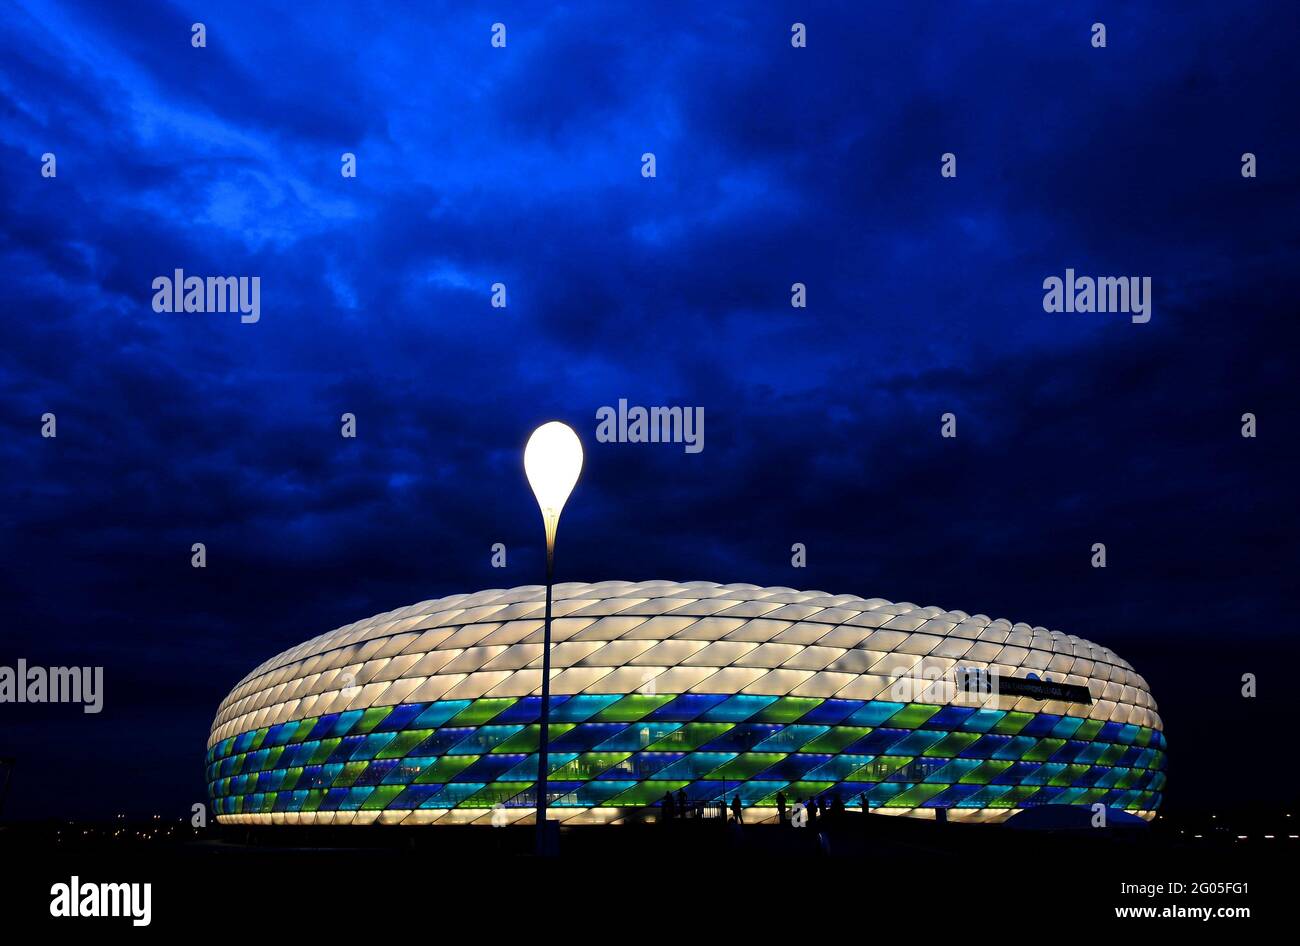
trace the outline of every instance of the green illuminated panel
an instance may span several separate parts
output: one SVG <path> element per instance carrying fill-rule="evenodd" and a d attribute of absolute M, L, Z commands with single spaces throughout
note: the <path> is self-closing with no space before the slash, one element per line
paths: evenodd
<path fill-rule="evenodd" d="M 539 751 L 540 734 L 541 730 L 540 724 L 532 724 L 515 733 L 494 747 L 491 751 L 495 753 L 509 753 L 513 754 L 533 752 Z M 560 736 L 576 727 L 577 723 L 553 723 L 548 726 L 549 739 L 553 742 Z"/>
<path fill-rule="evenodd" d="M 533 782 L 495 782 L 484 786 L 458 803 L 455 807 L 462 808 L 492 808 L 499 804 L 503 805 L 511 799 L 533 786 Z"/>
<path fill-rule="evenodd" d="M 904 807 L 909 808 L 918 807 L 935 795 L 947 788 L 947 786 L 938 784 L 917 784 L 886 802 L 885 807 Z"/>
<path fill-rule="evenodd" d="M 1013 764 L 1010 760 L 986 760 L 978 767 L 959 780 L 964 784 L 973 784 L 986 785 L 990 783 L 992 779 L 1003 772 Z"/>
<path fill-rule="evenodd" d="M 735 724 L 729 723 L 688 723 L 647 747 L 651 751 L 687 751 L 695 749 L 714 739 L 733 728 Z"/>
<path fill-rule="evenodd" d="M 823 702 L 823 699 L 791 697 L 782 697 L 761 711 L 752 718 L 751 722 L 776 723 L 790 723 L 798 719 Z"/>
<path fill-rule="evenodd" d="M 625 697 L 605 708 L 591 718 L 595 722 L 635 722 L 676 698 L 672 695 L 656 695 L 634 694 Z"/>
<path fill-rule="evenodd" d="M 1088 742 L 1092 741 L 1100 731 L 1104 724 L 1102 720 L 1094 719 L 1086 719 L 1075 733 L 1073 738 L 1077 740 Z"/>
<path fill-rule="evenodd" d="M 990 808 L 1007 808 L 1018 807 L 1025 801 L 1041 790 L 1039 786 L 1023 785 L 1013 787 L 1008 791 L 989 803 Z"/>
<path fill-rule="evenodd" d="M 352 785 L 369 764 L 368 762 L 350 762 L 345 764 L 339 774 L 334 781 L 332 787 L 347 787 Z"/>
<path fill-rule="evenodd" d="M 749 778 L 786 757 L 785 753 L 744 753 L 711 771 L 705 778 L 733 781 L 741 781 Z"/>
<path fill-rule="evenodd" d="M 906 704 L 904 708 L 889 718 L 888 722 L 890 728 L 899 728 L 914 729 L 919 728 L 942 707 L 926 704 Z"/>
<path fill-rule="evenodd" d="M 1023 761 L 1045 761 L 1051 758 L 1065 743 L 1065 739 L 1047 738 L 1038 741 L 1036 745 L 1022 756 Z"/>
<path fill-rule="evenodd" d="M 847 781 L 879 782 L 884 780 L 900 768 L 912 761 L 912 757 L 902 756 L 880 756 L 851 773 Z"/>
<path fill-rule="evenodd" d="M 588 752 L 581 754 L 560 768 L 554 770 L 549 777 L 556 781 L 584 780 L 593 779 L 631 756 L 632 752 Z"/>
<path fill-rule="evenodd" d="M 1113 744 L 1107 749 L 1097 761 L 1101 765 L 1111 765 L 1118 761 L 1127 751 L 1128 747 L 1121 744 Z"/>
<path fill-rule="evenodd" d="M 786 788 L 785 793 L 791 805 L 801 800 L 807 799 L 815 795 L 820 795 L 833 787 L 836 783 L 828 781 L 798 781 L 792 783 Z"/>
<path fill-rule="evenodd" d="M 1076 764 L 1071 764 L 1064 767 L 1064 770 L 1055 775 L 1047 784 L 1054 786 L 1067 786 L 1075 784 L 1088 772 L 1091 767 L 1086 765 Z"/>
<path fill-rule="evenodd" d="M 335 737 L 333 738 L 321 740 L 316 750 L 309 759 L 308 764 L 324 764 L 329 757 L 341 742 L 341 738 Z"/>
<path fill-rule="evenodd" d="M 430 729 L 420 729 L 418 730 L 405 730 L 397 733 L 394 739 L 379 752 L 376 758 L 381 759 L 389 759 L 402 758 L 435 731 Z"/>
<path fill-rule="evenodd" d="M 1005 735 L 1017 735 L 1033 718 L 1033 714 L 1022 712 L 1010 712 L 991 729 L 993 733 Z"/>
<path fill-rule="evenodd" d="M 1125 768 L 1119 770 L 1122 774 L 1115 784 L 1115 787 L 1119 789 L 1127 789 L 1131 787 L 1136 780 L 1139 774 L 1137 770 Z"/>
<path fill-rule="evenodd" d="M 377 787 L 361 806 L 363 810 L 382 810 L 405 789 L 402 785 L 382 785 Z"/>
<path fill-rule="evenodd" d="M 447 756 L 439 757 L 430 765 L 414 780 L 414 784 L 425 784 L 447 782 L 481 757 L 472 755 L 463 755 L 459 756 Z"/>
<path fill-rule="evenodd" d="M 979 733 L 965 732 L 951 732 L 937 743 L 925 750 L 925 755 L 940 758 L 950 758 L 958 755 L 981 737 Z"/>
<path fill-rule="evenodd" d="M 352 735 L 369 733 L 392 712 L 392 706 L 374 707 L 366 710 L 361 718 L 349 734 Z"/>
<path fill-rule="evenodd" d="M 446 723 L 448 727 L 476 726 L 486 723 L 517 702 L 517 698 L 481 698 L 476 700 Z"/>
<path fill-rule="evenodd" d="M 1055 786 L 1072 784 L 1073 779 L 1064 776 L 1067 766 L 1062 763 L 1044 763 L 1022 780 L 1023 784 L 1041 786 L 1050 784 Z M 1085 771 L 1089 767 L 1083 766 Z M 1057 781 L 1058 777 L 1063 780 Z"/>

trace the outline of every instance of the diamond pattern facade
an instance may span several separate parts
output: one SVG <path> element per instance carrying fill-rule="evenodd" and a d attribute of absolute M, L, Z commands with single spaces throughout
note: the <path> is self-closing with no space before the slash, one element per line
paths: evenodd
<path fill-rule="evenodd" d="M 775 817 L 778 791 L 790 801 L 839 794 L 845 806 L 927 818 L 941 806 L 952 820 L 997 821 L 1034 804 L 1104 804 L 1151 818 L 1160 803 L 1166 753 L 1161 721 L 1144 679 L 1111 651 L 1074 636 L 958 611 L 784 588 L 654 581 L 557 584 L 553 612 L 551 752 L 548 796 L 552 817 L 577 822 L 615 822 L 682 790 L 695 802 L 740 797 L 748 822 Z M 531 586 L 430 600 L 342 627 L 284 652 L 251 672 L 220 705 L 208 744 L 207 782 L 219 821 L 239 823 L 504 823 L 534 819 L 544 588 Z M 1087 686 L 1092 703 L 964 693 L 953 683 L 957 669 Z"/>

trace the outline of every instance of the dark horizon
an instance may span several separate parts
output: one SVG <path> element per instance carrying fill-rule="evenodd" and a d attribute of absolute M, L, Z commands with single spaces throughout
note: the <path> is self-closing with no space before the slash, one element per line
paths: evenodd
<path fill-rule="evenodd" d="M 1300 10 L 1261 3 L 1191 11 L 1169 2 L 1110 9 L 1016 3 L 928 12 L 900 2 L 856 13 L 821 4 L 610 12 L 526 4 L 501 15 L 449 5 L 312 12 L 30 2 L 13 13 L 0 40 L 4 322 L 0 330 L 1 590 L 8 607 L 0 665 L 104 666 L 105 709 L 0 704 L 0 755 L 19 758 L 3 819 L 187 816 L 204 797 L 203 754 L 217 704 L 243 675 L 282 650 L 346 623 L 445 594 L 542 583 L 542 526 L 521 466 L 527 434 L 544 420 L 563 419 L 583 438 L 587 464 L 559 528 L 556 580 L 711 580 L 875 596 L 1037 624 L 1109 646 L 1150 683 L 1169 740 L 1168 807 L 1279 806 L 1295 799 L 1296 761 L 1276 747 L 1294 642 L 1286 590 L 1297 555 L 1294 283 L 1300 135 L 1285 105 L 1300 76 L 1293 50 Z M 260 318 L 153 310 L 153 279 L 174 273 L 259 276 Z M 1152 317 L 1044 311 L 1044 281 L 1066 273 L 1152 277 Z M 704 409 L 705 447 L 597 441 L 598 410 L 620 403 Z M 507 17 L 508 47 L 489 45 L 496 17 Z M 190 20 L 203 17 L 209 45 L 190 46 Z M 793 21 L 807 23 L 808 48 L 790 47 Z M 1108 47 L 1091 47 L 1089 26 L 1106 21 Z M 341 153 L 357 155 L 357 177 L 340 176 Z M 1258 155 L 1258 178 L 1242 178 L 1244 152 Z M 207 568 L 191 568 L 192 543 L 206 544 Z M 793 283 L 807 285 L 807 308 L 791 308 Z M 41 177 L 42 154 L 57 154 L 57 177 Z M 940 176 L 942 154 L 957 155 L 957 177 Z M 642 153 L 656 153 L 656 178 L 642 178 Z M 57 438 L 40 436 L 44 413 L 57 415 Z M 492 544 L 505 544 L 509 566 L 492 568 Z M 344 413 L 356 415 L 356 439 L 339 435 Z M 791 567 L 792 544 L 806 545 L 807 567 Z M 1258 436 L 1241 437 L 1243 413 L 1257 417 Z M 957 437 L 940 436 L 943 414 L 956 415 Z M 1240 695 L 1245 673 L 1257 676 L 1258 697 Z M 507 285 L 507 307 L 490 305 L 496 282 Z"/>

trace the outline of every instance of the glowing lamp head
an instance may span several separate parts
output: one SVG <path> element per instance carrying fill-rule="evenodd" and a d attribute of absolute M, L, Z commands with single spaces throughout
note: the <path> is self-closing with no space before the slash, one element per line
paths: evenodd
<path fill-rule="evenodd" d="M 580 441 L 575 432 L 565 424 L 552 421 L 536 429 L 530 437 L 524 452 L 524 465 L 527 478 L 539 504 L 546 526 L 548 550 L 553 543 L 555 530 L 562 509 L 578 479 L 582 467 L 583 453 Z"/>

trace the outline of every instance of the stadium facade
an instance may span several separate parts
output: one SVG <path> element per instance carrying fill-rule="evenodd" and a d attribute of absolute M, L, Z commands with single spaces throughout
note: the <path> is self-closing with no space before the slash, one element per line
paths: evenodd
<path fill-rule="evenodd" d="M 549 816 L 570 823 L 600 823 L 655 816 L 664 793 L 684 791 L 693 803 L 741 798 L 747 822 L 775 819 L 778 792 L 793 803 L 815 796 L 887 814 L 995 823 L 1033 805 L 1107 805 L 1151 819 L 1160 803 L 1166 762 L 1162 724 L 1144 679 L 1112 651 L 1072 635 L 957 611 L 819 592 L 735 584 L 613 581 L 556 585 L 553 627 Z M 371 617 L 312 639 L 256 667 L 220 704 L 207 747 L 207 784 L 219 822 L 246 824 L 501 824 L 534 820 L 544 588 L 532 586 L 446 597 Z"/>

